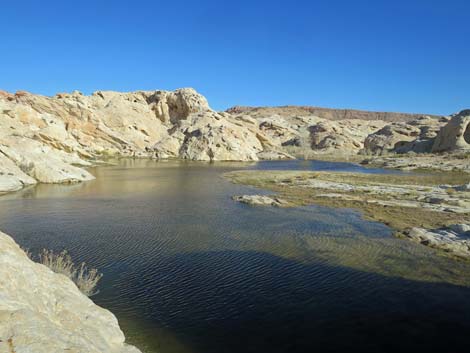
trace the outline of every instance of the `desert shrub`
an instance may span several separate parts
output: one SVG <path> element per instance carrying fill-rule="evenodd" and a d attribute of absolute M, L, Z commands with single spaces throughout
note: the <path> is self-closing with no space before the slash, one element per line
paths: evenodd
<path fill-rule="evenodd" d="M 57 254 L 51 250 L 43 249 L 39 256 L 39 262 L 48 267 L 54 272 L 62 274 L 66 276 L 72 280 L 83 294 L 90 296 L 97 294 L 96 287 L 99 281 L 102 277 L 102 274 L 98 272 L 98 270 L 93 268 L 89 269 L 84 262 L 78 267 L 75 265 L 67 251 L 65 250 Z"/>

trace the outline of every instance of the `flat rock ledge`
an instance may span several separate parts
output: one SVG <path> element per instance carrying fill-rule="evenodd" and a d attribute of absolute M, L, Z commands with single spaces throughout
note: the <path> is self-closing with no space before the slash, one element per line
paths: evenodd
<path fill-rule="evenodd" d="M 437 229 L 429 230 L 421 228 L 414 228 L 404 233 L 404 235 L 414 241 L 427 246 L 443 250 L 459 258 L 470 259 L 470 225 L 462 224 L 456 224 L 448 227 Z"/>
<path fill-rule="evenodd" d="M 69 352 L 82 353 L 140 353 L 138 349 L 125 343 L 124 333 L 120 329 L 116 317 L 110 312 L 96 305 L 87 297 L 81 293 L 72 281 L 63 275 L 55 273 L 45 266 L 31 261 L 10 236 L 0 232 L 0 352 L 31 353 Z"/>
<path fill-rule="evenodd" d="M 272 197 L 261 195 L 243 195 L 239 196 L 234 196 L 232 199 L 238 202 L 254 206 L 265 206 L 282 207 L 286 207 L 290 204 L 288 202 L 282 199 L 276 197 Z"/>

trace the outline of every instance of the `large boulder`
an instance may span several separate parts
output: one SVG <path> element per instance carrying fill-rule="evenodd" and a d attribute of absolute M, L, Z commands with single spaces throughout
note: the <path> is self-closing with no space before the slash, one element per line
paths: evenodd
<path fill-rule="evenodd" d="M 225 161 L 229 160 L 236 161 L 242 160 L 253 161 L 259 160 L 257 154 L 263 150 L 263 146 L 255 132 L 239 123 L 227 113 L 205 112 L 207 113 L 192 114 L 186 119 L 179 121 L 178 125 L 170 134 L 174 139 L 165 139 L 165 143 L 159 142 L 154 147 L 158 153 L 167 153 L 170 151 L 176 152 L 178 140 L 181 144 L 179 148 L 177 157 L 184 159 L 207 161 Z"/>
<path fill-rule="evenodd" d="M 367 137 L 364 142 L 364 150 L 368 153 L 379 155 L 388 152 L 394 151 L 395 148 L 399 147 L 405 143 L 413 141 L 417 139 L 420 133 L 420 129 L 416 127 L 403 122 L 393 123 L 384 127 L 378 131 L 368 136 Z"/>
<path fill-rule="evenodd" d="M 451 117 L 450 121 L 440 130 L 432 147 L 432 152 L 455 152 L 470 151 L 470 110 L 464 110 Z"/>
<path fill-rule="evenodd" d="M 45 266 L 32 262 L 12 239 L 0 231 L 0 352 L 30 352 L 39 353 L 62 352 L 93 353 L 138 353 L 139 349 L 125 344 L 125 338 L 114 315 L 110 312 L 94 304 L 89 298 L 82 294 L 73 282 L 64 275 L 55 273 Z"/>
<path fill-rule="evenodd" d="M 190 114 L 203 112 L 211 110 L 207 101 L 206 98 L 191 88 L 184 88 L 173 91 L 175 92 L 161 91 L 157 91 L 146 97 L 151 108 L 162 122 L 170 122 L 174 123 L 182 119 L 186 119 Z"/>
<path fill-rule="evenodd" d="M 387 125 L 381 129 L 367 136 L 364 142 L 364 153 L 379 155 L 390 152 L 403 153 L 409 152 L 422 153 L 430 152 L 435 138 L 442 126 L 448 121 L 447 118 L 438 118 L 426 116 L 407 122 L 398 122 Z"/>

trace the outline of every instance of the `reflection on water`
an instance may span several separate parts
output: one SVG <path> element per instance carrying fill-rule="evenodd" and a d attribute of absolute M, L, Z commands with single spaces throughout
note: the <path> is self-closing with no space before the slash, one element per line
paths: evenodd
<path fill-rule="evenodd" d="M 396 352 L 423 349 L 462 350 L 468 345 L 465 332 L 470 328 L 470 265 L 435 255 L 433 250 L 391 237 L 391 231 L 384 225 L 362 220 L 358 212 L 313 206 L 292 209 L 254 208 L 233 202 L 231 195 L 259 191 L 230 183 L 221 177 L 222 172 L 244 168 L 278 169 L 285 168 L 300 169 L 351 170 L 352 165 L 323 162 L 264 162 L 259 164 L 229 163 L 216 164 L 127 160 L 116 165 L 91 169 L 97 180 L 76 185 L 41 185 L 2 197 L 0 201 L 0 229 L 10 234 L 23 246 L 37 252 L 44 247 L 56 250 L 67 249 L 77 261 L 86 261 L 104 272 L 99 294 L 92 299 L 116 313 L 129 340 L 148 352 L 229 352 L 345 352 Z"/>

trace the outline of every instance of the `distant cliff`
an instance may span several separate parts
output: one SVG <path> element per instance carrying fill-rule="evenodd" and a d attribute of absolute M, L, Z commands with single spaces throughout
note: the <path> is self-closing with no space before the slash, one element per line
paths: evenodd
<path fill-rule="evenodd" d="M 405 122 L 417 119 L 425 116 L 429 116 L 435 118 L 441 118 L 441 116 L 426 114 L 397 113 L 393 112 L 378 112 L 347 109 L 335 109 L 306 106 L 290 106 L 268 107 L 257 107 L 235 106 L 225 111 L 232 114 L 248 114 L 252 116 L 264 116 L 277 114 L 282 117 L 289 117 L 297 115 L 313 115 L 324 119 L 333 120 L 355 119 L 366 120 L 382 120 L 388 122 L 397 122 L 401 121 Z"/>

